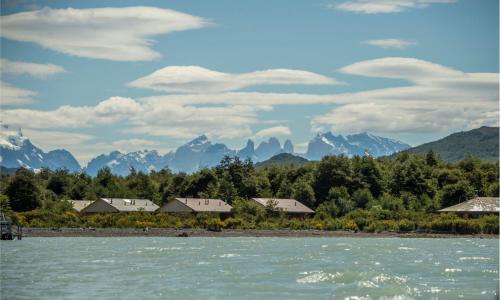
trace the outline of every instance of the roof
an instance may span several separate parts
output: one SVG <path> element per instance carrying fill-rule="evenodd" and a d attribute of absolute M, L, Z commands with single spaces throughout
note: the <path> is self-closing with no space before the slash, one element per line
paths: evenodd
<path fill-rule="evenodd" d="M 268 206 L 266 205 L 270 202 L 268 201 L 275 201 L 276 203 L 276 209 L 278 210 L 282 210 L 287 213 L 314 213 L 314 211 L 295 199 L 288 199 L 268 198 L 251 198 L 255 201 L 264 206 Z"/>
<path fill-rule="evenodd" d="M 100 198 L 109 204 L 114 207 L 121 212 L 138 211 L 152 212 L 156 211 L 159 207 L 150 200 L 146 199 L 135 199 L 113 198 Z"/>
<path fill-rule="evenodd" d="M 91 200 L 69 200 L 69 201 L 72 205 L 73 209 L 79 212 L 89 205 L 95 201 Z"/>
<path fill-rule="evenodd" d="M 499 202 L 499 198 L 495 197 L 477 197 L 467 201 L 439 210 L 439 212 L 451 212 L 472 213 L 497 213 L 500 211 Z"/>
<path fill-rule="evenodd" d="M 218 199 L 213 199 L 191 198 L 174 198 L 178 201 L 187 206 L 191 209 L 196 212 L 230 212 L 233 207 L 222 200 Z"/>

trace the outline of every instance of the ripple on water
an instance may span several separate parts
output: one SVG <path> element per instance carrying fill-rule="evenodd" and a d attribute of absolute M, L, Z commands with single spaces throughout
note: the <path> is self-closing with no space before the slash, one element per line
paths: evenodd
<path fill-rule="evenodd" d="M 458 259 L 462 261 L 469 260 L 489 260 L 492 258 L 478 256 L 475 256 L 471 257 L 461 257 Z"/>
<path fill-rule="evenodd" d="M 371 281 L 359 281 L 358 284 L 359 287 L 370 288 L 377 288 L 380 286 Z"/>
<path fill-rule="evenodd" d="M 328 281 L 329 282 L 334 282 L 335 278 L 342 276 L 342 273 L 337 272 L 335 273 L 329 273 L 322 271 L 312 271 L 310 272 L 304 272 L 300 273 L 303 275 L 306 274 L 307 276 L 300 278 L 299 278 L 295 281 L 298 283 L 304 284 L 311 283 L 316 283 Z"/>
<path fill-rule="evenodd" d="M 454 273 L 457 272 L 462 272 L 462 269 L 458 268 L 446 268 L 445 271 L 446 272 Z"/>
<path fill-rule="evenodd" d="M 104 259 L 100 260 L 95 260 L 87 261 L 89 260 L 80 261 L 83 263 L 97 263 L 95 264 L 104 263 L 115 263 L 115 260 L 111 260 Z"/>
<path fill-rule="evenodd" d="M 379 284 L 382 283 L 390 283 L 403 284 L 407 282 L 407 280 L 405 277 L 393 275 L 395 276 L 393 276 L 383 273 L 380 274 L 372 278 L 372 281 Z"/>
<path fill-rule="evenodd" d="M 232 253 L 226 253 L 228 254 L 223 254 L 218 257 L 223 258 L 227 258 L 238 257 L 241 255 Z"/>
<path fill-rule="evenodd" d="M 402 247 L 398 247 L 398 250 L 404 250 L 409 251 L 416 250 L 416 248 L 406 247 L 400 246 Z"/>

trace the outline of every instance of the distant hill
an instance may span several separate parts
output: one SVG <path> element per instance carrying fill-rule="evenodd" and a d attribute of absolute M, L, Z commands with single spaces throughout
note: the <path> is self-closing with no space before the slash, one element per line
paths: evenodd
<path fill-rule="evenodd" d="M 16 173 L 18 169 L 19 168 L 9 168 L 2 166 L 0 166 L 0 175 L 12 175 Z"/>
<path fill-rule="evenodd" d="M 305 164 L 309 161 L 308 160 L 304 158 L 288 153 L 281 153 L 277 155 L 276 155 L 265 161 L 258 163 L 254 166 L 262 168 L 271 166 L 275 165 L 279 166 L 288 165 L 301 165 Z"/>
<path fill-rule="evenodd" d="M 421 154 L 425 154 L 431 149 L 438 154 L 439 154 L 442 159 L 453 162 L 460 161 L 468 154 L 478 157 L 483 160 L 494 161 L 499 159 L 499 127 L 484 127 L 486 126 L 468 131 L 455 133 L 439 140 L 421 145 L 407 150 L 410 153 Z"/>

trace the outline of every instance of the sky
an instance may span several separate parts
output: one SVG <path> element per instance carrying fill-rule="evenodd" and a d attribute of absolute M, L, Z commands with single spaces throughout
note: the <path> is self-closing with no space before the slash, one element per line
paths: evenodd
<path fill-rule="evenodd" d="M 115 150 L 128 151 L 153 149 L 165 154 L 201 134 L 235 149 L 242 148 L 249 138 L 259 142 L 273 136 L 294 141 L 296 152 L 305 152 L 309 140 L 319 132 L 331 131 L 335 134 L 367 132 L 396 139 L 415 145 L 438 139 L 454 132 L 485 126 L 498 126 L 499 74 L 499 0 L 422 0 L 222 1 L 22 1 L 2 0 L 0 23 L 1 53 L 0 119 L 2 123 L 21 127 L 25 135 L 45 151 L 61 148 L 71 151 L 83 165 L 95 156 Z"/>

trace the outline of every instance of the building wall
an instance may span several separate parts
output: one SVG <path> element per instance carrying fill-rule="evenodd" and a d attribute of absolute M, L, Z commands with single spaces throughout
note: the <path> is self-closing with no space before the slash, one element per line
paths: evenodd
<path fill-rule="evenodd" d="M 109 204 L 105 201 L 100 199 L 91 204 L 85 208 L 80 212 L 85 213 L 92 213 L 111 212 L 118 212 L 118 210 Z"/>
<path fill-rule="evenodd" d="M 192 212 L 192 210 L 188 207 L 177 200 L 175 200 L 168 202 L 169 203 L 163 205 L 160 209 L 157 210 L 157 212 Z"/>

